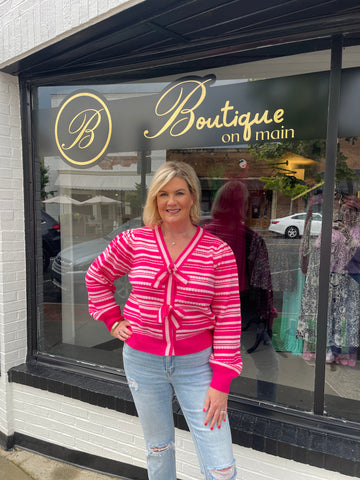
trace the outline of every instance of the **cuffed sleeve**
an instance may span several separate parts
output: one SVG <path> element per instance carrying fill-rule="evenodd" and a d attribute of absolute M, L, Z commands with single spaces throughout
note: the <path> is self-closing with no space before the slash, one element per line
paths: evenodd
<path fill-rule="evenodd" d="M 223 245 L 219 250 L 215 258 L 215 279 L 214 298 L 211 307 L 216 319 L 213 335 L 213 353 L 210 358 L 210 364 L 213 370 L 213 377 L 211 385 L 215 389 L 226 392 L 229 392 L 231 380 L 239 375 L 242 370 L 242 361 L 240 352 L 241 320 L 239 285 L 237 267 L 234 255 L 231 249 L 227 245 Z"/>

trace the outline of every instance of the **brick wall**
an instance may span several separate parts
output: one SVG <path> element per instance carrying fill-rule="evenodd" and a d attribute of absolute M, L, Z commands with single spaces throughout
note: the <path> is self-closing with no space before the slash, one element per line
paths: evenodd
<path fill-rule="evenodd" d="M 27 339 L 26 322 L 26 294 L 25 261 L 24 213 L 23 190 L 23 173 L 20 126 L 20 111 L 18 82 L 16 78 L 0 73 L 0 360 L 1 375 L 0 380 L 0 431 L 4 433 L 12 433 L 11 396 L 8 388 L 6 372 L 9 368 L 20 363 L 25 360 Z"/>
<path fill-rule="evenodd" d="M 0 30 L 1 34 L 0 49 L 0 68 L 15 60 L 21 58 L 82 29 L 120 12 L 125 9 L 142 2 L 143 0 L 2 0 L 0 4 Z"/>
<path fill-rule="evenodd" d="M 127 415 L 48 392 L 17 384 L 12 384 L 15 432 L 31 436 L 58 445 L 145 468 L 145 447 L 140 426 L 137 417 Z M 300 480 L 349 480 L 350 477 L 262 453 L 235 445 L 234 449 L 239 473 L 238 480 Z M 202 479 L 197 463 L 197 458 L 189 432 L 176 430 L 176 447 L 178 478 L 186 480 Z"/>

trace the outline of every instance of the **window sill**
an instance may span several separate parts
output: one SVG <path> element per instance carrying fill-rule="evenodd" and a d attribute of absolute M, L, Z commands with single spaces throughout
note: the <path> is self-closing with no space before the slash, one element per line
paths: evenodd
<path fill-rule="evenodd" d="M 233 443 L 259 451 L 281 457 L 355 477 L 360 477 L 360 430 L 357 424 L 317 416 L 247 400 L 231 398 L 229 402 L 229 419 L 232 427 Z M 45 390 L 88 403 L 118 411 L 130 415 L 137 416 L 130 391 L 124 378 L 119 376 L 109 379 L 80 372 L 75 372 L 56 366 L 43 364 L 39 362 L 34 361 L 12 368 L 9 372 L 9 381 Z M 187 430 L 187 425 L 178 404 L 175 400 L 173 405 L 176 428 Z"/>

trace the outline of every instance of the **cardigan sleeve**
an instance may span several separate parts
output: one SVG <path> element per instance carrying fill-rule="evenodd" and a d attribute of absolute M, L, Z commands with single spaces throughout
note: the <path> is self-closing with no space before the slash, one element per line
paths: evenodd
<path fill-rule="evenodd" d="M 89 314 L 97 320 L 103 321 L 110 332 L 114 323 L 122 319 L 120 306 L 116 303 L 114 295 L 116 289 L 114 285 L 115 279 L 125 275 L 131 268 L 133 253 L 130 239 L 131 237 L 131 229 L 117 236 L 107 247 L 104 252 L 97 257 L 91 265 L 88 270 L 85 277 L 86 286 L 88 293 Z"/>
<path fill-rule="evenodd" d="M 213 378 L 210 386 L 218 390 L 228 393 L 230 388 L 231 380 L 239 375 L 242 369 L 242 363 L 240 351 L 241 323 L 241 318 L 239 288 L 239 282 L 236 261 L 233 253 L 228 245 L 224 244 L 218 250 L 214 258 L 215 264 L 215 274 L 214 297 L 211 307 L 216 320 L 213 336 L 213 352 L 210 358 L 210 364 L 213 370 Z"/>

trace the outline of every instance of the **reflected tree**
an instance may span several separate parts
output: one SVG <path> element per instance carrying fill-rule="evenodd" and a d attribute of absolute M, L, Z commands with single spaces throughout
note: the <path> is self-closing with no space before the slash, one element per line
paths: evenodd
<path fill-rule="evenodd" d="M 55 193 L 55 191 L 47 191 L 46 188 L 49 183 L 49 168 L 44 166 L 41 163 L 40 168 L 40 173 L 41 193 L 41 200 L 46 200 L 50 194 L 52 197 Z"/>
<path fill-rule="evenodd" d="M 268 177 L 262 177 L 261 180 L 265 182 L 265 188 L 269 190 L 280 192 L 291 198 L 295 198 L 308 190 L 308 186 L 305 180 L 311 179 L 316 183 L 321 182 L 323 173 L 319 171 L 319 164 L 326 156 L 326 139 L 315 139 L 313 140 L 303 140 L 297 141 L 291 140 L 287 140 L 280 143 L 254 143 L 249 146 L 250 153 L 258 160 L 265 161 L 274 173 Z M 353 180 L 358 180 L 358 176 L 346 163 L 347 158 L 341 150 L 338 142 L 336 173 L 336 183 L 347 182 L 349 186 Z M 296 171 L 290 169 L 288 160 L 285 159 L 288 154 L 295 154 L 314 161 L 314 165 L 305 168 L 304 180 L 296 175 Z M 350 137 L 345 140 L 353 144 L 357 141 L 357 137 Z"/>

